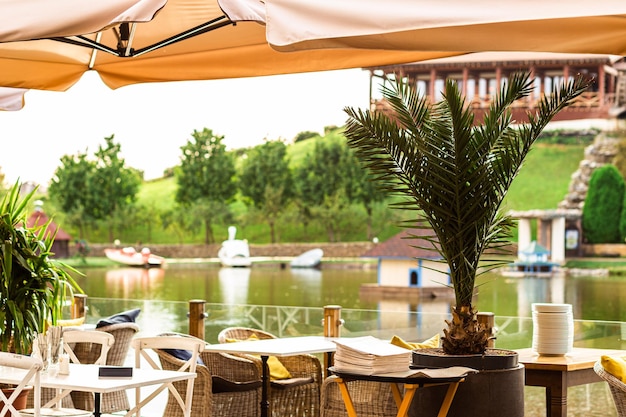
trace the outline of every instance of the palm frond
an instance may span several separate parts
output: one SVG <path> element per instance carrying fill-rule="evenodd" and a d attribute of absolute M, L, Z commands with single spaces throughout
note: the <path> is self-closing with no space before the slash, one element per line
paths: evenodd
<path fill-rule="evenodd" d="M 458 306 L 471 306 L 476 276 L 479 272 L 480 259 L 485 251 L 500 252 L 508 243 L 512 226 L 512 220 L 499 212 L 502 201 L 536 139 L 549 121 L 574 98 L 582 93 L 589 85 L 589 80 L 577 78 L 540 101 L 536 115 L 529 115 L 529 123 L 522 125 L 515 125 L 510 113 L 511 104 L 533 92 L 533 82 L 529 74 L 519 73 L 510 76 L 488 110 L 481 124 L 476 125 L 473 114 L 454 81 L 446 81 L 442 102 L 432 104 L 418 94 L 415 88 L 399 78 L 392 86 L 383 88 L 382 93 L 391 108 L 389 114 L 347 108 L 348 120 L 345 132 L 348 142 L 386 192 L 407 197 L 404 201 L 395 204 L 394 208 L 419 210 L 423 220 L 412 220 L 407 224 L 411 227 L 423 227 L 424 221 L 433 229 L 432 237 L 419 236 L 433 246 L 420 248 L 438 251 L 448 264 Z"/>

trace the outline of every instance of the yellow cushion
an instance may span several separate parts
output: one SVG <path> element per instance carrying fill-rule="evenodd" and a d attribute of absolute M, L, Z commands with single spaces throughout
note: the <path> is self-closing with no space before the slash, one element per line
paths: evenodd
<path fill-rule="evenodd" d="M 281 363 L 277 357 L 273 356 L 269 356 L 267 362 L 270 374 L 270 379 L 273 380 L 287 379 L 292 377 L 292 376 L 286 367 Z M 256 334 L 252 334 L 246 341 L 251 341 L 260 340 Z M 241 341 L 241 340 L 231 338 L 227 338 L 225 341 L 229 343 Z M 252 355 L 258 358 L 261 357 L 258 355 Z"/>
<path fill-rule="evenodd" d="M 391 340 L 391 344 L 411 350 L 417 349 L 434 348 L 438 348 L 440 341 L 440 334 L 436 334 L 428 339 L 420 343 L 403 341 L 403 339 L 398 336 L 394 335 Z"/>
<path fill-rule="evenodd" d="M 82 326 L 85 322 L 85 318 L 84 316 L 79 318 L 73 319 L 58 319 L 57 322 L 57 326 L 65 327 L 78 326 Z M 49 320 L 47 323 L 48 327 L 52 326 L 52 324 Z"/>
<path fill-rule="evenodd" d="M 615 356 L 603 355 L 601 358 L 601 363 L 605 370 L 612 375 L 619 379 L 626 384 L 626 356 Z"/>

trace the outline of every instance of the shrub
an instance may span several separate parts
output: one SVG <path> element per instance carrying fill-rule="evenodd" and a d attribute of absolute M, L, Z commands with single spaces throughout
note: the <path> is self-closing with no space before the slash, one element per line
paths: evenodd
<path fill-rule="evenodd" d="M 626 186 L 620 173 L 614 165 L 609 164 L 595 170 L 592 175 L 589 182 L 589 187 L 582 214 L 582 225 L 585 238 L 589 243 L 617 243 L 621 241 L 620 236 L 620 221 L 624 197 L 624 190 Z"/>

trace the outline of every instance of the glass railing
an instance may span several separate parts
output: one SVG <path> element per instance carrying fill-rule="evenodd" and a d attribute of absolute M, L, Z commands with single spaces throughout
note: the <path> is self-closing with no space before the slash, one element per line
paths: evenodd
<path fill-rule="evenodd" d="M 205 303 L 205 339 L 210 343 L 217 343 L 217 335 L 222 329 L 232 326 L 242 326 L 263 329 L 281 337 L 315 335 L 323 335 L 323 308 L 250 305 L 230 305 Z M 341 336 L 353 336 L 372 335 L 382 339 L 390 339 L 394 334 L 410 341 L 420 341 L 442 332 L 450 315 L 429 312 L 341 309 L 341 318 L 344 323 L 341 328 Z M 94 325 L 100 317 L 105 317 L 128 309 L 142 308 L 137 322 L 143 334 L 156 334 L 164 332 L 188 333 L 189 325 L 188 312 L 190 303 L 157 301 L 89 298 L 86 322 Z M 587 417 L 592 414 L 608 417 L 617 416 L 606 382 L 570 387 L 568 391 L 568 417 Z M 575 340 L 573 346 L 611 349 L 625 349 L 626 323 L 603 321 L 575 320 L 574 327 Z M 504 349 L 520 349 L 532 346 L 533 323 L 530 317 L 495 316 L 496 347 Z M 525 386 L 525 416 L 546 415 L 545 388 Z"/>
<path fill-rule="evenodd" d="M 217 343 L 217 335 L 224 328 L 234 326 L 252 327 L 270 332 L 280 337 L 312 335 L 323 335 L 323 308 L 251 305 L 228 305 L 206 303 L 205 338 L 209 343 Z M 382 339 L 389 339 L 396 334 L 406 340 L 414 341 L 425 340 L 437 333 L 441 333 L 450 317 L 446 314 L 427 312 L 341 309 L 341 318 L 344 322 L 340 330 L 342 336 L 353 336 L 372 335 Z M 188 333 L 189 325 L 188 313 L 190 304 L 183 302 L 90 298 L 88 302 L 86 322 L 94 324 L 101 318 L 126 310 L 136 308 L 142 309 L 137 321 L 142 333 L 153 334 L 164 332 L 175 332 Z M 574 320 L 574 346 L 613 349 L 625 349 L 626 323 L 606 321 Z M 496 338 L 496 346 L 505 349 L 518 349 L 532 346 L 533 323 L 530 317 L 495 316 Z"/>

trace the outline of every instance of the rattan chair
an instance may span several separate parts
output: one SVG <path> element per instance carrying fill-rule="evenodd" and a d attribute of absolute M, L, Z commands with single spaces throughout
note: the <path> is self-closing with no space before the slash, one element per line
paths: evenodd
<path fill-rule="evenodd" d="M 365 417 L 396 417 L 398 409 L 389 384 L 369 381 L 356 380 L 354 381 L 345 381 L 357 415 Z M 322 384 L 320 413 L 320 417 L 344 417 L 348 416 L 344 402 L 342 398 L 336 376 L 328 376 Z"/>
<path fill-rule="evenodd" d="M 247 359 L 226 354 L 210 352 L 200 352 L 200 357 L 203 363 L 197 365 L 196 370 L 197 377 L 194 386 L 194 392 L 191 413 L 193 417 L 256 417 L 260 416 L 261 390 L 261 376 L 255 363 Z M 164 350 L 156 350 L 163 369 L 172 370 L 178 369 L 184 361 Z M 168 396 L 164 417 L 180 417 L 184 415 L 172 396 Z M 174 383 L 175 388 L 181 392 L 185 387 L 184 383 Z M 191 337 L 193 336 L 168 333 L 162 336 L 172 336 Z"/>
<path fill-rule="evenodd" d="M 619 417 L 626 417 L 626 384 L 605 370 L 600 360 L 594 364 L 594 370 L 598 376 L 607 382 L 611 392 L 617 412 Z"/>
<path fill-rule="evenodd" d="M 109 325 L 98 328 L 95 330 L 106 332 L 114 336 L 115 342 L 108 351 L 106 364 L 110 366 L 121 366 L 125 364 L 129 352 L 132 339 L 139 330 L 139 326 L 135 323 L 130 322 Z M 112 413 L 120 411 L 128 411 L 131 407 L 125 390 L 116 392 L 103 394 L 101 398 L 101 409 L 103 413 Z M 83 392 L 73 391 L 71 395 L 74 407 L 87 410 L 94 410 L 94 402 L 93 395 Z M 81 363 L 86 364 L 90 364 L 95 362 L 99 355 L 99 351 L 93 351 L 86 354 L 82 354 L 77 352 L 77 356 Z"/>
<path fill-rule="evenodd" d="M 273 417 L 318 417 L 320 413 L 320 391 L 323 379 L 322 374 L 322 366 L 319 359 L 314 355 L 302 354 L 304 355 L 282 356 L 278 359 L 287 369 L 291 375 L 291 379 L 271 382 L 270 399 Z M 256 329 L 241 327 L 231 327 L 223 330 L 218 334 L 218 341 L 223 344 L 233 340 L 247 340 L 255 335 L 259 339 L 266 339 L 277 338 L 273 334 Z M 260 358 L 250 355 L 240 355 L 254 361 L 262 373 L 262 363 Z"/>

